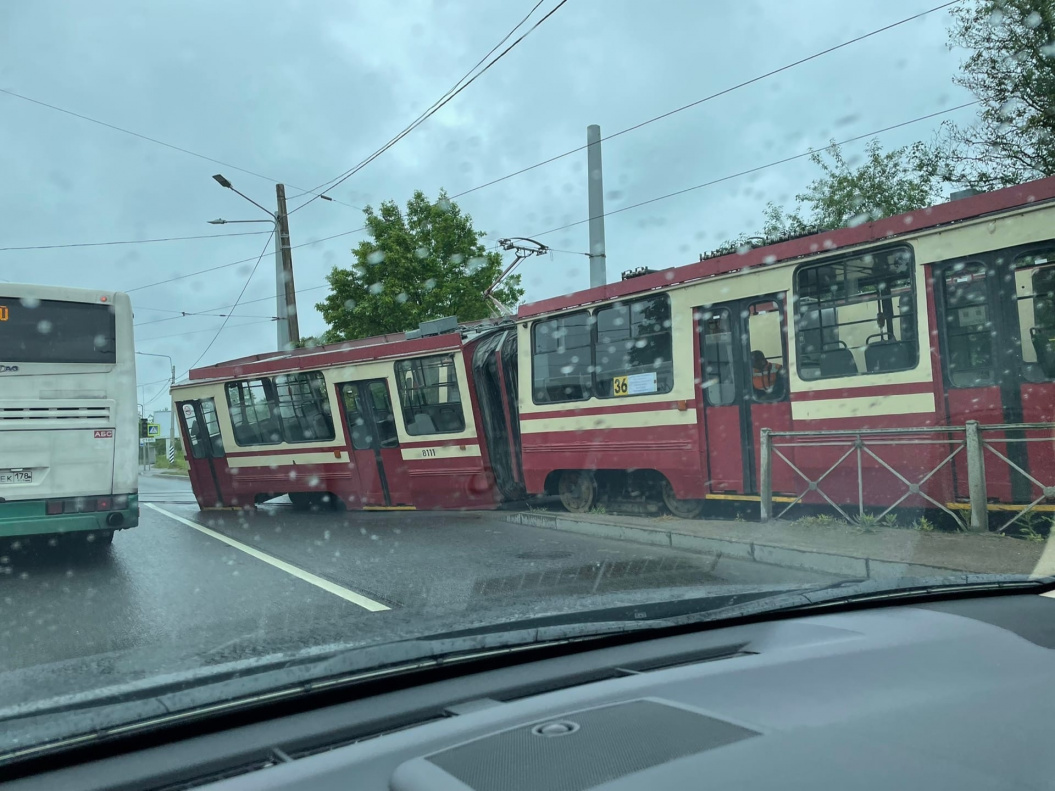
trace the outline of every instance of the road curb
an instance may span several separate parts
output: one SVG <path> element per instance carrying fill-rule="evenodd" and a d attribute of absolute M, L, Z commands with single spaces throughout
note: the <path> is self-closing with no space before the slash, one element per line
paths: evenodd
<path fill-rule="evenodd" d="M 719 555 L 781 567 L 813 571 L 855 578 L 893 579 L 908 576 L 940 576 L 964 571 L 933 566 L 787 547 L 773 544 L 708 537 L 668 530 L 566 518 L 558 515 L 527 512 L 505 514 L 505 521 L 514 524 L 566 531 L 603 538 L 627 541 L 654 546 L 662 546 L 710 555 Z"/>

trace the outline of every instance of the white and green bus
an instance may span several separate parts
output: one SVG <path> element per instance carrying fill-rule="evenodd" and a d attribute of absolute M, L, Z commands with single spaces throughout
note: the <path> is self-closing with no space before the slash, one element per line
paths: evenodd
<path fill-rule="evenodd" d="M 6 544 L 44 541 L 54 543 L 53 536 L 65 535 L 65 541 L 84 540 L 100 547 L 110 544 L 114 531 L 138 525 L 138 419 L 131 303 L 127 293 L 37 285 L 0 283 L 0 540 Z"/>

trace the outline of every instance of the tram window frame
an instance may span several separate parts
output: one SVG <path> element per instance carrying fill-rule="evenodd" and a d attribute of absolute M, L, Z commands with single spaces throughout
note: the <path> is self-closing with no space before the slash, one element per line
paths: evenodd
<path fill-rule="evenodd" d="M 747 314 L 744 318 L 745 346 L 752 358 L 747 361 L 749 369 L 751 388 L 745 388 L 754 403 L 776 403 L 788 400 L 789 392 L 787 373 L 786 316 L 783 299 L 768 297 L 763 297 L 751 301 L 747 307 Z M 753 364 L 754 351 L 761 351 L 770 365 L 776 364 L 776 368 L 763 373 L 755 370 Z M 769 331 L 764 322 L 757 321 L 764 316 L 774 317 L 776 321 L 775 337 L 763 337 L 760 342 L 759 336 L 769 335 Z M 765 374 L 773 378 L 768 386 L 757 386 L 757 379 Z M 779 353 L 775 356 L 765 354 L 763 345 L 771 349 L 774 339 Z M 752 324 L 757 329 L 752 331 Z"/>
<path fill-rule="evenodd" d="M 738 356 L 738 351 L 733 329 L 734 315 L 729 307 L 716 307 L 696 311 L 696 318 L 699 323 L 700 345 L 700 367 L 703 393 L 706 404 L 711 407 L 730 406 L 737 403 L 736 388 L 736 368 Z M 711 347 L 718 351 L 717 358 L 708 358 L 707 329 L 705 322 L 717 322 L 718 331 L 709 335 L 719 338 Z M 717 377 L 712 383 L 708 376 L 712 370 L 717 370 Z M 724 360 L 721 353 L 723 348 L 727 354 Z M 724 314 L 724 323 L 726 330 L 722 330 L 723 319 L 721 314 Z"/>
<path fill-rule="evenodd" d="M 531 387 L 533 403 L 539 405 L 588 401 L 593 397 L 594 381 L 594 319 L 590 311 L 584 310 L 543 318 L 533 322 L 530 329 L 531 339 Z M 571 363 L 580 369 L 579 377 L 581 381 L 583 368 L 587 374 L 586 381 L 582 385 L 582 395 L 577 397 L 554 395 L 545 386 L 540 390 L 538 386 L 539 337 L 540 327 L 551 325 L 560 327 L 570 320 L 584 318 L 587 342 L 583 348 L 588 356 L 588 360 Z M 540 354 L 549 356 L 568 353 L 567 348 L 562 352 L 558 341 L 557 347 L 551 351 L 545 351 Z M 547 371 L 550 366 L 547 359 Z"/>
<path fill-rule="evenodd" d="M 1055 245 L 1020 253 L 1015 256 L 1013 267 L 1015 275 L 1015 307 L 1013 320 L 1019 335 L 1021 361 L 1021 377 L 1023 381 L 1036 384 L 1055 381 Z M 1046 328 L 1046 345 L 1043 336 L 1039 345 L 1031 332 L 1038 327 Z M 1046 308 L 1047 322 L 1038 321 L 1038 305 Z M 1042 292 L 1038 288 L 1038 274 L 1050 280 Z M 1031 318 L 1027 327 L 1023 319 L 1026 314 Z"/>
<path fill-rule="evenodd" d="M 458 433 L 463 432 L 466 426 L 463 403 L 460 394 L 457 368 L 453 353 L 442 354 L 396 361 L 394 367 L 398 394 L 406 432 L 411 436 Z M 439 416 L 455 410 L 457 419 L 454 423 L 441 421 Z M 431 430 L 418 425 L 418 415 L 427 417 L 432 424 Z M 439 373 L 443 370 L 448 371 L 448 379 L 442 382 Z M 446 388 L 446 399 L 441 401 L 442 388 Z"/>
<path fill-rule="evenodd" d="M 283 444 L 283 435 L 280 422 L 274 408 L 274 401 L 270 394 L 271 384 L 267 376 L 226 382 L 224 389 L 227 401 L 232 430 L 236 444 L 241 447 Z M 267 407 L 267 417 L 262 421 L 259 416 L 260 407 Z M 264 434 L 268 423 L 274 424 L 270 434 Z M 254 397 L 254 392 L 262 393 L 264 397 L 258 400 Z M 238 405 L 232 398 L 233 391 L 238 393 Z M 236 422 L 235 417 L 236 413 L 242 417 L 241 422 Z M 254 418 L 250 420 L 250 408 Z M 249 394 L 249 401 L 244 397 Z"/>
<path fill-rule="evenodd" d="M 277 413 L 284 441 L 291 444 L 297 444 L 333 440 L 336 436 L 324 374 L 320 371 L 300 371 L 272 376 L 272 390 L 275 400 L 273 411 Z M 306 436 L 305 422 L 312 423 L 318 418 L 323 422 L 315 424 L 326 430 L 313 436 Z M 287 389 L 288 398 L 284 398 L 283 388 Z"/>
<path fill-rule="evenodd" d="M 920 365 L 918 298 L 915 256 L 910 245 L 896 245 L 838 257 L 800 266 L 795 271 L 793 281 L 793 323 L 795 332 L 796 364 L 799 379 L 813 381 L 883 375 L 916 369 Z M 850 266 L 866 264 L 871 268 L 879 256 L 904 255 L 906 277 L 897 277 L 898 283 L 883 300 L 877 288 L 855 288 L 852 293 L 847 284 L 859 282 L 861 277 L 850 277 Z M 907 364 L 869 370 L 867 351 L 872 347 L 909 344 L 910 358 Z M 847 321 L 839 321 L 839 310 L 878 301 L 890 301 L 890 316 L 882 312 L 883 306 L 879 305 L 880 312 L 873 317 Z M 862 343 L 851 347 L 842 339 L 824 340 L 829 330 L 837 337 L 840 329 L 869 325 L 878 325 L 878 332 L 867 334 Z M 842 268 L 841 280 L 836 273 L 831 282 L 839 282 L 839 296 L 832 288 L 825 299 L 820 278 L 821 270 Z M 825 354 L 830 354 L 832 361 L 845 358 L 847 354 L 831 355 L 835 351 L 848 353 L 852 361 L 852 371 L 844 365 L 841 370 L 824 372 Z M 805 344 L 810 333 L 820 333 L 821 347 L 816 351 Z M 817 326 L 804 326 L 807 315 L 817 316 Z M 834 322 L 826 323 L 825 318 L 828 311 L 834 311 Z M 811 285 L 803 281 L 812 275 L 816 281 Z M 878 343 L 869 343 L 875 336 L 881 336 Z M 902 303 L 909 306 L 908 312 L 902 312 Z M 852 352 L 861 349 L 861 360 Z M 803 308 L 807 301 L 817 307 Z M 911 339 L 906 339 L 906 326 L 910 331 Z M 894 293 L 907 286 L 908 292 Z M 816 359 L 816 365 L 807 364 L 812 359 Z M 889 332 L 890 339 L 882 338 Z"/>
<path fill-rule="evenodd" d="M 204 421 L 204 427 L 208 439 L 212 457 L 217 458 L 225 456 L 225 449 L 223 444 L 218 411 L 213 397 L 199 399 L 200 408 Z"/>
<path fill-rule="evenodd" d="M 592 342 L 593 346 L 592 389 L 594 397 L 604 399 L 666 394 L 674 389 L 673 323 L 670 298 L 666 292 L 629 300 L 623 300 L 599 307 L 593 313 Z M 633 343 L 621 351 L 602 350 L 601 331 L 622 334 L 620 329 L 602 330 L 602 314 L 625 311 L 627 338 L 606 338 L 608 346 Z M 631 364 L 628 357 L 638 348 L 648 348 L 655 354 L 657 343 L 661 352 L 665 352 L 666 359 L 657 365 L 661 357 L 654 356 L 651 362 Z M 652 374 L 656 375 L 656 389 L 646 392 L 635 392 L 630 377 Z M 646 319 L 635 322 L 635 314 L 642 316 L 649 305 L 661 304 L 665 310 L 665 318 L 659 320 L 658 331 L 654 320 Z M 612 354 L 621 359 L 606 364 L 602 372 L 601 354 Z M 612 392 L 616 377 L 620 377 L 624 388 L 622 392 Z M 651 325 L 652 332 L 639 333 L 637 329 Z M 636 346 L 641 339 L 647 339 L 645 347 Z"/>
<path fill-rule="evenodd" d="M 942 354 L 949 386 L 956 389 L 985 387 L 997 384 L 997 352 L 992 328 L 997 320 L 988 280 L 993 274 L 985 261 L 978 259 L 968 259 L 944 268 L 940 277 L 942 308 Z M 974 277 L 968 269 L 980 271 L 984 278 L 980 280 L 982 301 L 966 299 L 958 294 L 953 300 L 953 278 Z M 984 310 L 984 321 L 970 325 L 976 328 L 967 332 L 951 332 L 954 322 L 959 322 L 959 311 L 969 309 Z M 988 351 L 988 363 L 974 365 L 974 357 L 982 348 L 978 338 L 985 338 L 985 347 Z M 960 364 L 961 351 L 972 357 L 970 365 Z M 969 338 L 961 350 L 952 338 L 962 337 Z M 957 304 L 962 300 L 970 304 Z"/>
<path fill-rule="evenodd" d="M 224 388 L 232 431 L 236 445 L 240 447 L 267 446 L 326 442 L 337 438 L 324 374 L 320 371 L 298 371 L 280 375 L 228 381 Z M 330 429 L 329 436 L 291 438 L 288 423 L 295 418 L 283 414 L 289 407 L 296 411 L 298 403 L 302 406 L 303 402 L 288 401 L 280 397 L 275 380 L 281 377 L 303 377 L 302 386 L 306 381 L 312 405 L 319 409 Z M 245 392 L 263 394 L 263 399 L 252 399 L 251 408 L 253 419 L 249 419 L 251 409 L 243 409 Z M 259 413 L 264 406 L 267 410 L 267 416 L 260 420 Z M 245 417 L 240 423 L 234 419 L 237 414 Z M 232 398 L 232 393 L 238 393 L 238 405 Z"/>

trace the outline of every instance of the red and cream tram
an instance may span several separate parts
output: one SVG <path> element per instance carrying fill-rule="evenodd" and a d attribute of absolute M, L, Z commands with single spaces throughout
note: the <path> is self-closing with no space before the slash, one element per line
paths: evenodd
<path fill-rule="evenodd" d="M 1055 421 L 1055 177 L 845 229 L 827 232 L 656 272 L 630 273 L 620 282 L 520 307 L 515 318 L 430 335 L 428 326 L 414 333 L 237 360 L 191 372 L 191 382 L 172 389 L 190 453 L 194 488 L 201 506 L 244 504 L 287 492 L 299 506 L 328 495 L 352 507 L 484 508 L 535 494 L 558 494 L 569 510 L 589 510 L 603 494 L 653 496 L 679 515 L 694 515 L 707 499 L 758 499 L 760 431 L 895 429 L 983 424 L 1035 424 Z M 836 469 L 824 477 L 824 492 L 837 501 L 885 506 L 897 499 L 889 467 L 916 482 L 938 467 L 948 449 L 937 443 L 892 445 L 858 470 Z M 988 495 L 998 503 L 1029 503 L 1045 492 L 1009 465 L 986 467 Z M 1055 442 L 996 442 L 992 445 L 1025 472 L 1050 478 L 1055 470 Z M 922 490 L 941 503 L 963 503 L 967 496 L 966 468 L 958 458 L 927 477 Z M 821 444 L 786 450 L 789 459 L 810 478 L 820 478 L 842 451 Z M 787 464 L 773 467 L 773 490 L 793 496 L 803 482 Z M 1018 433 L 1037 439 L 1038 429 Z"/>

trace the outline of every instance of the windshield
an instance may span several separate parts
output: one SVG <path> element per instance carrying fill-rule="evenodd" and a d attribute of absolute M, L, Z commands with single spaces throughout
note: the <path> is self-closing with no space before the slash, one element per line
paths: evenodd
<path fill-rule="evenodd" d="M 539 623 L 589 635 L 799 607 L 820 599 L 1024 584 L 1041 589 L 1055 571 L 1049 546 L 1055 505 L 1055 7 L 1050 0 L 773 4 L 762 16 L 735 4 L 565 0 L 500 4 L 133 3 L 4 3 L 3 143 L 8 164 L 0 274 L 0 727 L 0 751 L 77 733 L 82 721 L 62 715 L 107 700 L 260 671 L 262 686 L 334 671 L 334 658 L 359 649 L 358 670 L 399 664 L 424 642 L 502 632 L 504 641 L 546 640 Z M 216 682 L 198 700 L 230 700 L 242 693 Z"/>

